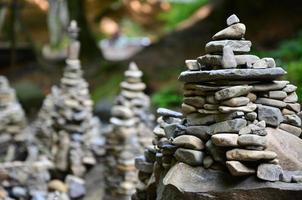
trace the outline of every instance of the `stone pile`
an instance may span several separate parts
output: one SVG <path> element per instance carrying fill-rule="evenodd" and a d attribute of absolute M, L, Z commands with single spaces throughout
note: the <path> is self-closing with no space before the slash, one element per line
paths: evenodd
<path fill-rule="evenodd" d="M 108 133 L 106 136 L 107 175 L 106 180 L 105 199 L 129 199 L 134 192 L 137 181 L 137 172 L 134 166 L 134 158 L 142 152 L 143 148 L 152 143 L 152 133 L 151 128 L 153 124 L 153 115 L 149 112 L 150 100 L 148 96 L 142 93 L 146 86 L 141 81 L 142 73 L 133 62 L 131 63 L 128 70 L 125 73 L 126 80 L 121 83 L 121 90 L 120 95 L 116 98 L 115 105 L 112 107 L 110 123 L 112 124 L 113 128 L 112 132 Z"/>
<path fill-rule="evenodd" d="M 99 142 L 96 144 L 101 144 L 103 143 L 98 141 L 103 139 L 99 133 L 100 123 L 97 118 L 93 116 L 93 103 L 89 95 L 88 84 L 84 79 L 79 58 L 80 44 L 76 39 L 79 31 L 76 22 L 72 20 L 69 30 L 71 37 L 71 43 L 69 49 L 68 59 L 66 61 L 67 66 L 65 67 L 63 76 L 59 87 L 54 86 L 44 102 L 35 125 L 38 139 L 40 142 L 40 151 L 46 152 L 50 159 L 54 161 L 56 170 L 67 172 L 82 178 L 86 171 L 86 165 L 94 165 L 96 162 L 93 149 L 98 147 L 92 142 Z M 96 152 L 103 152 L 99 150 Z"/>
<path fill-rule="evenodd" d="M 215 182 L 211 176 L 227 177 L 234 176 L 245 176 L 253 187 L 260 183 L 254 180 L 256 176 L 260 180 L 275 182 L 279 181 L 290 182 L 301 182 L 301 160 L 299 147 L 302 143 L 300 138 L 301 132 L 301 110 L 296 92 L 296 87 L 288 82 L 279 79 L 287 73 L 282 68 L 277 67 L 273 58 L 260 58 L 250 54 L 251 42 L 244 39 L 245 31 L 245 25 L 241 23 L 236 15 L 232 15 L 227 20 L 228 27 L 215 34 L 212 41 L 206 44 L 206 55 L 201 56 L 194 60 L 186 60 L 187 71 L 182 72 L 179 77 L 180 81 L 184 82 L 183 102 L 181 106 L 183 118 L 164 127 L 162 118 L 158 122 L 159 126 L 155 130 L 156 136 L 154 142 L 155 147 L 151 152 L 155 152 L 156 158 L 155 162 L 146 156 L 137 158 L 137 168 L 142 171 L 148 166 L 148 177 L 155 177 L 157 187 L 163 187 L 156 191 L 161 191 L 161 198 L 166 200 L 165 187 L 168 182 L 186 194 L 190 194 L 191 189 L 186 186 L 187 182 L 198 191 L 203 191 L 215 189 L 210 183 Z M 148 193 L 150 179 L 143 179 L 143 191 L 138 190 L 133 197 L 143 199 Z M 199 185 L 195 187 L 195 179 L 201 181 L 204 186 Z M 192 170 L 179 173 L 179 168 L 186 168 Z M 225 188 L 224 181 L 216 181 L 222 184 L 218 187 Z M 160 109 L 160 112 L 166 113 L 166 109 Z M 203 175 L 197 175 L 201 170 Z M 238 180 L 234 178 L 233 184 Z M 212 173 L 214 169 L 218 173 Z M 153 172 L 151 167 L 153 162 Z M 284 141 L 287 136 L 288 140 Z"/>
<path fill-rule="evenodd" d="M 1 146 L 0 151 L 0 160 L 8 162 L 13 160 L 20 159 L 24 153 L 26 149 L 25 143 L 24 130 L 27 124 L 25 114 L 21 106 L 16 98 L 15 90 L 10 87 L 8 80 L 4 76 L 0 76 L 0 134 L 1 132 L 0 141 Z"/>

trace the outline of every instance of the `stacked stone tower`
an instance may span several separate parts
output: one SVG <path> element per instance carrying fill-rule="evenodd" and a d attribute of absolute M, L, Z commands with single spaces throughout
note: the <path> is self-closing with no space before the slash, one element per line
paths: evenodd
<path fill-rule="evenodd" d="M 143 152 L 143 148 L 152 144 L 152 133 L 151 128 L 153 124 L 153 115 L 149 112 L 150 100 L 148 96 L 143 92 L 146 87 L 146 85 L 141 81 L 142 73 L 137 67 L 135 63 L 130 63 L 129 68 L 125 73 L 125 80 L 121 84 L 121 91 L 116 100 L 111 112 L 112 117 L 111 117 L 110 122 L 113 127 L 113 131 L 107 134 L 106 141 L 107 170 L 106 183 L 106 194 L 105 199 L 130 199 L 130 196 L 134 193 L 137 180 L 136 176 L 137 172 L 134 166 L 134 158 Z"/>
<path fill-rule="evenodd" d="M 80 43 L 76 40 L 79 30 L 75 21 L 72 21 L 69 30 L 71 38 L 71 43 L 69 49 L 68 57 L 61 82 L 59 87 L 54 86 L 50 94 L 45 99 L 36 124 L 38 131 L 37 135 L 42 142 L 42 146 L 47 146 L 46 151 L 54 162 L 57 169 L 63 171 L 68 171 L 77 176 L 82 177 L 86 170 L 85 165 L 91 165 L 95 164 L 95 159 L 91 150 L 91 142 L 94 137 L 100 137 L 99 132 L 99 122 L 97 118 L 93 116 L 92 109 L 93 103 L 90 97 L 88 88 L 88 84 L 84 79 L 79 58 Z"/>
<path fill-rule="evenodd" d="M 156 161 L 149 158 L 149 154 L 138 158 L 136 167 L 142 172 L 153 167 L 153 172 L 148 171 L 150 178 L 154 175 L 161 199 L 169 199 L 168 196 L 173 196 L 165 186 L 171 184 L 192 199 L 208 199 L 196 193 L 208 192 L 216 196 L 224 196 L 218 191 L 232 188 L 241 190 L 241 187 L 250 187 L 257 190 L 257 187 L 268 187 L 277 191 L 278 195 L 292 186 L 285 187 L 281 184 L 266 185 L 255 178 L 271 182 L 298 182 L 302 180 L 301 176 L 302 166 L 300 154 L 301 138 L 301 110 L 297 95 L 294 91 L 298 88 L 287 81 L 279 80 L 287 73 L 281 68 L 276 66 L 274 59 L 270 58 L 262 58 L 249 54 L 251 47 L 251 42 L 244 39 L 246 29 L 235 14 L 226 19 L 228 27 L 220 31 L 213 36 L 213 41 L 207 43 L 205 49 L 206 55 L 199 57 L 195 60 L 185 60 L 188 70 L 181 73 L 179 77 L 180 81 L 184 82 L 184 95 L 181 107 L 184 118 L 173 124 L 162 127 L 163 120 L 158 121 L 160 127 L 156 129 L 156 135 L 161 135 L 161 142 L 155 142 L 152 151 L 155 151 Z M 138 199 L 146 199 L 153 195 L 148 192 L 152 187 L 145 181 L 144 187 L 139 186 L 134 196 Z M 244 184 L 231 176 L 247 178 Z M 172 199 L 177 199 L 175 195 Z"/>
<path fill-rule="evenodd" d="M 15 90 L 10 87 L 8 80 L 4 76 L 0 76 L 0 122 L 1 144 L 0 153 L 1 161 L 11 161 L 19 159 L 20 154 L 26 150 L 24 144 L 25 140 L 24 135 L 24 130 L 27 124 L 25 114 L 21 106 L 16 98 Z"/>

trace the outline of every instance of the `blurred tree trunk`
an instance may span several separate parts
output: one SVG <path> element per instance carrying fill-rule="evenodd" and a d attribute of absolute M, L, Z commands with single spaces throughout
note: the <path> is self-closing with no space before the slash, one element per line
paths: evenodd
<path fill-rule="evenodd" d="M 79 39 L 81 43 L 81 57 L 84 58 L 91 59 L 93 58 L 102 59 L 102 55 L 100 50 L 97 45 L 97 42 L 92 33 L 89 27 L 86 17 L 85 12 L 86 12 L 85 7 L 86 1 L 84 0 L 68 0 L 68 7 L 70 15 L 70 19 L 72 20 L 76 20 L 80 28 L 80 35 Z"/>

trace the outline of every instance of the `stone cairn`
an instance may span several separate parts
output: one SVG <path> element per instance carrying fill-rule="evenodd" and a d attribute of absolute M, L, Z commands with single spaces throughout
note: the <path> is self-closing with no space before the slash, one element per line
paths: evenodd
<path fill-rule="evenodd" d="M 147 155 L 136 159 L 136 167 L 142 172 L 148 172 L 151 177 L 153 165 L 153 176 L 157 176 L 164 171 L 159 169 L 168 169 L 177 162 L 181 162 L 191 166 L 223 171 L 227 171 L 234 176 L 245 176 L 254 175 L 265 181 L 275 181 L 296 182 L 302 179 L 301 175 L 286 175 L 280 165 L 279 158 L 283 163 L 287 159 L 270 149 L 267 149 L 272 137 L 268 135 L 268 131 L 272 132 L 275 130 L 282 133 L 296 136 L 298 141 L 301 134 L 301 110 L 297 95 L 294 91 L 298 88 L 287 81 L 278 80 L 287 73 L 281 68 L 276 66 L 274 59 L 270 58 L 261 58 L 249 54 L 251 47 L 251 42 L 244 39 L 246 29 L 245 25 L 241 23 L 236 15 L 232 15 L 227 20 L 228 27 L 215 34 L 212 41 L 206 44 L 205 50 L 207 54 L 199 57 L 195 60 L 186 60 L 186 65 L 188 69 L 180 74 L 179 80 L 184 82 L 184 94 L 183 103 L 181 107 L 184 118 L 174 125 L 163 125 L 163 117 L 158 121 L 159 125 L 155 130 L 157 140 L 159 134 L 162 142 L 154 143 L 155 147 L 150 150 L 146 149 Z M 148 183 L 151 179 L 139 179 L 145 184 L 137 186 L 136 199 L 140 195 L 147 195 Z M 160 113 L 167 116 L 169 112 L 161 109 Z M 155 153 L 156 159 L 152 157 Z M 175 117 L 179 115 L 169 115 Z"/>
<path fill-rule="evenodd" d="M 134 158 L 143 152 L 144 148 L 152 143 L 152 135 L 153 115 L 149 112 L 150 100 L 148 96 L 144 94 L 143 90 L 147 87 L 145 84 L 141 82 L 142 72 L 137 67 L 135 63 L 130 63 L 129 69 L 125 73 L 126 80 L 121 83 L 121 90 L 120 94 L 116 99 L 115 104 L 112 109 L 110 122 L 114 129 L 106 135 L 106 148 L 107 164 L 106 189 L 105 199 L 130 199 L 130 196 L 134 193 L 137 180 L 137 172 L 134 166 Z"/>
<path fill-rule="evenodd" d="M 88 83 L 84 80 L 79 57 L 80 44 L 77 38 L 79 30 L 75 21 L 72 21 L 69 28 L 69 32 L 71 37 L 71 43 L 69 49 L 68 58 L 66 61 L 67 66 L 65 67 L 63 76 L 59 87 L 54 86 L 50 94 L 46 97 L 36 122 L 38 140 L 41 141 L 42 151 L 46 151 L 47 155 L 54 161 L 56 170 L 70 173 L 78 177 L 83 177 L 86 171 L 86 165 L 94 165 L 96 162 L 94 155 L 93 156 L 95 145 L 94 147 L 93 141 L 99 140 L 101 137 L 99 133 L 100 123 L 97 118 L 93 116 L 92 109 L 93 103 L 90 97 L 88 87 Z"/>
<path fill-rule="evenodd" d="M 16 98 L 15 90 L 10 87 L 8 80 L 4 76 L 0 76 L 0 130 L 1 134 L 0 141 L 1 145 L 0 152 L 0 157 L 1 161 L 9 162 L 15 160 L 20 160 L 22 156 L 26 150 L 25 143 L 24 130 L 27 124 L 26 118 L 23 109 L 19 103 Z"/>

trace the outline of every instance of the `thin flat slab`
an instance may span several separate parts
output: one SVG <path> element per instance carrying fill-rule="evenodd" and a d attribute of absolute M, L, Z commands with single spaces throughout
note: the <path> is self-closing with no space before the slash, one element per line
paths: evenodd
<path fill-rule="evenodd" d="M 222 69 L 218 70 L 202 71 L 185 71 L 181 73 L 178 79 L 181 81 L 186 82 L 192 82 L 190 83 L 209 81 L 214 81 L 223 80 L 236 81 L 240 80 L 257 81 L 261 80 L 266 81 L 274 80 L 279 78 L 286 74 L 286 71 L 280 67 L 275 67 L 277 68 L 257 69 Z"/>

